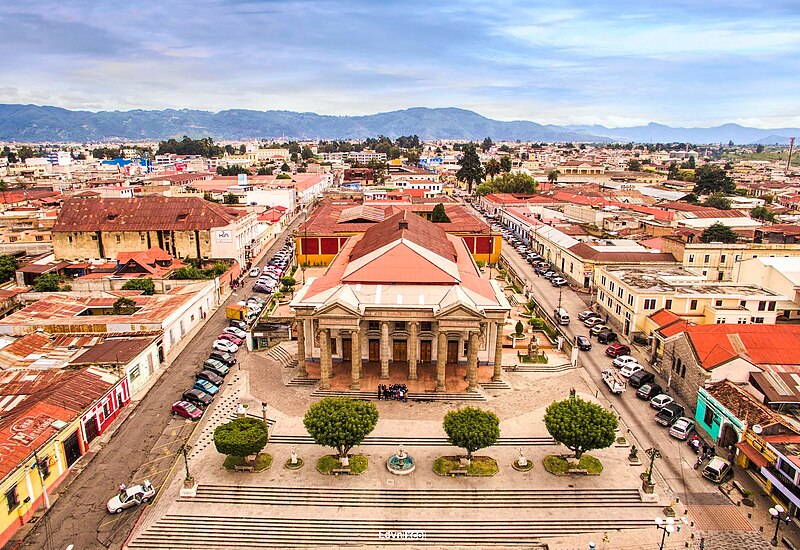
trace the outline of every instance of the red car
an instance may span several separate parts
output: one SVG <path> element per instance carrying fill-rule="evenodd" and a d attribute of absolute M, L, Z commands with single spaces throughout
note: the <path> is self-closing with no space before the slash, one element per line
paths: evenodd
<path fill-rule="evenodd" d="M 243 343 L 244 340 L 232 334 L 228 333 L 223 333 L 218 336 L 217 340 L 227 340 L 239 346 Z"/>
<path fill-rule="evenodd" d="M 173 413 L 191 420 L 197 420 L 201 418 L 203 411 L 188 401 L 178 401 L 173 404 L 171 409 Z"/>
<path fill-rule="evenodd" d="M 629 355 L 631 350 L 628 346 L 618 343 L 614 343 L 606 348 L 605 352 L 607 356 L 614 358 L 623 355 Z"/>

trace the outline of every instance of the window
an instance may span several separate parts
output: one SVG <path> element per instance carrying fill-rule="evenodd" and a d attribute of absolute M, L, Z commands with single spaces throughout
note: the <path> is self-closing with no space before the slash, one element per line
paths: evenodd
<path fill-rule="evenodd" d="M 69 244 L 70 242 L 70 245 L 73 241 L 73 237 L 72 236 L 68 236 L 67 239 Z"/>
<path fill-rule="evenodd" d="M 330 338 L 330 345 L 332 355 L 337 353 L 337 338 Z"/>
<path fill-rule="evenodd" d="M 688 263 L 694 263 L 695 257 L 693 254 L 690 254 L 688 257 Z"/>
<path fill-rule="evenodd" d="M 726 324 L 726 319 L 724 318 L 719 318 L 716 320 L 716 324 Z"/>
<path fill-rule="evenodd" d="M 705 425 L 710 427 L 714 425 L 719 423 L 718 417 L 710 407 L 706 406 L 706 408 L 703 421 Z"/>
<path fill-rule="evenodd" d="M 722 254 L 720 257 L 720 263 L 721 265 L 725 263 L 726 261 L 726 254 Z"/>
<path fill-rule="evenodd" d="M 40 235 L 36 235 L 38 236 L 35 236 L 35 241 L 40 242 L 44 240 L 44 237 Z"/>
<path fill-rule="evenodd" d="M 96 241 L 98 240 L 98 236 L 96 234 L 91 236 L 91 240 Z"/>
<path fill-rule="evenodd" d="M 601 283 L 604 287 L 606 284 L 606 276 L 604 275 L 602 276 L 601 277 Z"/>
<path fill-rule="evenodd" d="M 570 266 L 570 273 L 573 273 L 573 264 L 571 261 Z"/>
<path fill-rule="evenodd" d="M 698 301 L 696 300 L 691 300 L 690 303 L 690 310 L 695 310 L 697 309 Z"/>
<path fill-rule="evenodd" d="M 781 472 L 785 474 L 793 481 L 797 470 L 786 461 L 781 458 L 778 464 L 778 468 Z"/>
<path fill-rule="evenodd" d="M 627 302 L 629 306 L 633 306 L 634 300 L 634 296 L 631 294 L 629 294 L 627 301 Z"/>
<path fill-rule="evenodd" d="M 621 315 L 621 306 L 618 304 L 617 303 L 615 310 L 617 316 Z"/>
<path fill-rule="evenodd" d="M 39 464 L 39 469 L 43 478 L 46 479 L 50 476 L 49 456 L 45 456 L 40 459 Z"/>
<path fill-rule="evenodd" d="M 432 331 L 432 323 L 430 322 L 422 322 L 420 326 L 421 331 L 425 332 L 429 332 Z"/>
<path fill-rule="evenodd" d="M 715 306 L 718 307 L 722 307 L 723 303 L 723 300 L 717 299 L 719 300 L 715 300 Z"/>
<path fill-rule="evenodd" d="M 7 502 L 8 508 L 9 513 L 18 507 L 20 503 L 16 484 L 5 492 L 5 497 Z"/>
<path fill-rule="evenodd" d="M 368 330 L 376 330 L 374 331 L 380 330 L 380 322 L 378 321 L 369 321 L 368 324 Z"/>
<path fill-rule="evenodd" d="M 406 329 L 406 323 L 402 321 L 398 321 L 394 323 L 394 331 L 397 332 L 405 331 Z"/>
<path fill-rule="evenodd" d="M 130 380 L 132 381 L 136 379 L 141 375 L 140 367 L 141 366 L 137 365 L 130 370 L 129 375 Z"/>
<path fill-rule="evenodd" d="M 146 236 L 144 234 L 140 234 L 140 241 L 141 243 L 145 243 L 146 241 Z"/>
<path fill-rule="evenodd" d="M 109 400 L 106 400 L 103 404 L 103 413 L 105 418 L 107 418 L 111 415 L 111 411 L 110 407 Z"/>
<path fill-rule="evenodd" d="M 685 378 L 686 371 L 686 367 L 685 365 L 681 365 L 681 367 L 680 374 L 681 378 Z"/>
<path fill-rule="evenodd" d="M 708 271 L 707 270 L 703 270 L 702 273 L 703 276 L 707 276 L 708 275 Z"/>
<path fill-rule="evenodd" d="M 617 294 L 619 298 L 623 298 L 624 294 L 624 290 L 623 287 L 619 287 L 618 290 Z"/>
<path fill-rule="evenodd" d="M 614 293 L 615 285 L 613 281 L 609 283 L 609 288 L 610 292 Z"/>
<path fill-rule="evenodd" d="M 607 304 L 610 308 L 612 305 L 613 301 L 611 297 L 608 297 L 607 300 Z"/>
<path fill-rule="evenodd" d="M 740 303 L 740 307 L 745 308 L 746 308 L 746 302 L 745 300 L 741 300 Z"/>
<path fill-rule="evenodd" d="M 766 309 L 766 302 L 764 301 L 760 301 L 758 304 L 758 311 L 765 311 Z"/>
<path fill-rule="evenodd" d="M 601 301 L 605 299 L 605 295 L 604 291 L 600 291 L 598 297 L 598 301 Z"/>
<path fill-rule="evenodd" d="M 751 322 L 755 324 L 763 324 L 764 322 L 764 318 L 762 317 L 756 317 L 752 318 Z"/>
<path fill-rule="evenodd" d="M 772 301 L 768 303 L 768 311 L 775 311 L 776 309 L 776 302 Z"/>
<path fill-rule="evenodd" d="M 737 254 L 736 256 L 735 254 L 735 262 L 737 262 L 741 260 L 741 255 Z"/>
<path fill-rule="evenodd" d="M 665 309 L 671 309 L 672 305 L 672 299 L 666 299 L 665 302 Z"/>
<path fill-rule="evenodd" d="M 18 238 L 14 236 L 10 236 L 12 237 L 9 237 L 9 242 L 17 242 Z"/>
<path fill-rule="evenodd" d="M 737 322 L 737 324 L 747 324 L 747 319 L 745 318 L 739 318 Z"/>
<path fill-rule="evenodd" d="M 116 243 L 121 243 L 121 237 L 120 235 L 116 235 L 115 237 Z"/>
<path fill-rule="evenodd" d="M 647 310 L 652 310 L 656 308 L 657 300 L 658 299 L 645 299 L 644 302 L 644 309 Z"/>
<path fill-rule="evenodd" d="M 704 263 L 708 264 L 710 261 L 711 256 L 707 254 L 707 255 L 704 256 Z"/>

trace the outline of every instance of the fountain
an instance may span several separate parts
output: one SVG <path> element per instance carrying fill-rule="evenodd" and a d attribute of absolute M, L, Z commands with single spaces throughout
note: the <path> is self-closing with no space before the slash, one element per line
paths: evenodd
<path fill-rule="evenodd" d="M 397 453 L 388 459 L 387 463 L 387 467 L 390 472 L 396 475 L 407 475 L 411 473 L 415 470 L 415 464 L 413 458 L 408 455 L 404 450 L 402 443 L 398 449 Z"/>

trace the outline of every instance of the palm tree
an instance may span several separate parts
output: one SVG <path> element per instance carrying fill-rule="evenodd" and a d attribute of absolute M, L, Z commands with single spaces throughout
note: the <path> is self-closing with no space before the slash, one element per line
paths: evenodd
<path fill-rule="evenodd" d="M 499 161 L 493 158 L 488 160 L 485 166 L 485 172 L 487 176 L 492 177 L 498 175 L 501 171 L 501 167 Z"/>
<path fill-rule="evenodd" d="M 552 170 L 548 173 L 548 179 L 549 183 L 553 184 L 553 183 L 557 182 L 560 172 L 556 169 Z"/>

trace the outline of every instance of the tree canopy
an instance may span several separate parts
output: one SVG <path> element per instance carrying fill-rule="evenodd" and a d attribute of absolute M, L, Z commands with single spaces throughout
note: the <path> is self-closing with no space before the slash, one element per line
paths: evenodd
<path fill-rule="evenodd" d="M 485 152 L 486 152 L 492 147 L 493 143 L 492 139 L 489 137 L 485 137 L 481 145 L 481 149 Z"/>
<path fill-rule="evenodd" d="M 34 291 L 39 292 L 57 292 L 59 288 L 60 279 L 58 275 L 54 273 L 48 273 L 38 276 L 34 282 Z"/>
<path fill-rule="evenodd" d="M 471 407 L 466 407 L 446 413 L 444 418 L 443 427 L 450 443 L 455 446 L 466 450 L 468 459 L 472 459 L 472 453 L 496 443 L 500 436 L 499 419 L 493 412 Z"/>
<path fill-rule="evenodd" d="M 500 165 L 501 171 L 507 173 L 511 171 L 512 167 L 512 161 L 510 156 L 505 155 L 501 157 L 500 161 Z"/>
<path fill-rule="evenodd" d="M 213 144 L 213 138 L 207 137 L 196 140 L 192 139 L 184 135 L 181 141 L 171 139 L 159 142 L 159 146 L 156 153 L 158 155 L 171 153 L 181 155 L 200 155 L 207 158 L 222 156 L 224 152 L 224 148 Z"/>
<path fill-rule="evenodd" d="M 470 143 L 463 147 L 463 154 L 460 163 L 460 168 L 456 175 L 457 180 L 467 184 L 468 193 L 472 194 L 474 187 L 484 179 L 484 171 L 474 144 Z"/>
<path fill-rule="evenodd" d="M 550 170 L 548 173 L 548 180 L 551 184 L 557 182 L 560 173 L 558 170 L 554 169 L 555 170 Z"/>
<path fill-rule="evenodd" d="M 492 193 L 505 193 L 532 194 L 536 193 L 538 185 L 536 181 L 532 176 L 522 173 L 505 173 L 497 177 L 492 178 L 479 185 L 476 190 L 476 194 L 480 196 Z"/>
<path fill-rule="evenodd" d="M 434 208 L 431 215 L 431 221 L 434 223 L 450 223 L 450 220 L 446 213 L 444 205 L 441 203 L 437 203 Z"/>
<path fill-rule="evenodd" d="M 113 314 L 118 315 L 132 315 L 136 310 L 136 304 L 134 300 L 125 297 L 121 297 L 114 302 L 112 306 Z"/>
<path fill-rule="evenodd" d="M 341 397 L 325 398 L 311 406 L 304 416 L 303 422 L 306 429 L 317 444 L 324 446 L 335 448 L 340 458 L 345 457 L 352 447 L 361 443 L 366 436 L 374 430 L 378 420 L 378 409 L 373 403 L 366 401 L 359 401 Z"/>
<path fill-rule="evenodd" d="M 229 456 L 242 457 L 257 454 L 262 451 L 268 441 L 268 427 L 262 419 L 244 417 L 235 419 L 216 428 L 213 435 L 214 444 L 218 452 Z"/>
<path fill-rule="evenodd" d="M 776 213 L 763 206 L 758 206 L 750 210 L 750 214 L 753 219 L 758 219 L 764 221 L 771 222 L 775 222 Z"/>
<path fill-rule="evenodd" d="M 596 404 L 576 397 L 572 397 L 565 400 L 553 403 L 547 407 L 544 419 L 547 430 L 556 441 L 564 445 L 575 453 L 575 458 L 580 459 L 583 453 L 593 450 L 607 448 L 615 442 L 615 430 L 619 424 L 615 415 Z"/>
<path fill-rule="evenodd" d="M 642 162 L 637 159 L 632 158 L 628 160 L 627 165 L 627 169 L 630 171 L 637 172 L 641 171 L 642 167 Z"/>
<path fill-rule="evenodd" d="M 234 165 L 226 167 L 222 166 L 218 166 L 216 170 L 217 174 L 223 176 L 235 176 L 239 174 L 250 174 L 249 170 L 241 166 Z"/>
<path fill-rule="evenodd" d="M 122 290 L 142 290 L 144 295 L 153 295 L 155 291 L 155 286 L 153 280 L 149 278 L 139 278 L 137 279 L 132 279 L 128 281 L 122 286 Z"/>
<path fill-rule="evenodd" d="M 724 194 L 720 193 L 716 193 L 707 197 L 703 204 L 703 205 L 715 208 L 722 210 L 730 210 L 732 205 L 731 200 L 727 198 Z"/>
<path fill-rule="evenodd" d="M 500 163 L 497 159 L 492 158 L 487 161 L 485 167 L 485 172 L 486 176 L 491 177 L 497 176 L 501 172 L 501 168 Z"/>
<path fill-rule="evenodd" d="M 717 222 L 704 230 L 700 237 L 700 241 L 703 243 L 720 242 L 728 244 L 734 243 L 738 240 L 738 236 L 730 227 L 725 225 L 720 222 Z"/>
<path fill-rule="evenodd" d="M 712 165 L 704 165 L 695 169 L 694 177 L 695 185 L 693 192 L 698 195 L 708 195 L 716 193 L 732 193 L 735 189 L 735 184 L 723 169 Z"/>
<path fill-rule="evenodd" d="M 0 282 L 5 282 L 15 277 L 15 272 L 19 267 L 19 262 L 16 257 L 9 255 L 2 255 L 0 258 Z"/>

